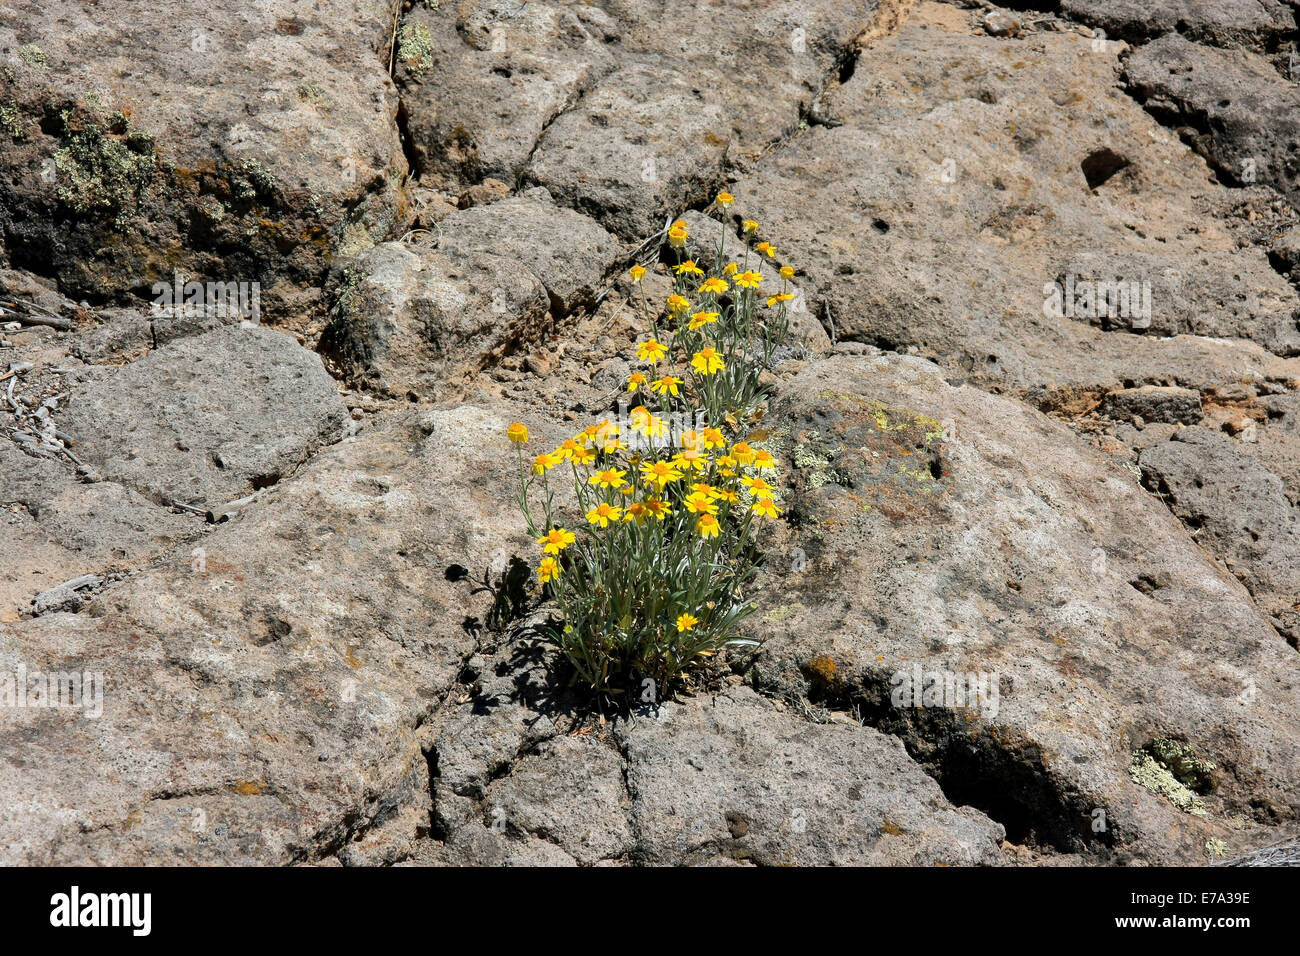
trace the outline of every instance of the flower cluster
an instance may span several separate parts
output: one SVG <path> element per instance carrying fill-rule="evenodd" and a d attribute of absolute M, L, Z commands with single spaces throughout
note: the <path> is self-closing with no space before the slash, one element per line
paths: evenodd
<path fill-rule="evenodd" d="M 680 220 L 668 228 L 668 244 L 675 257 L 673 289 L 661 308 L 652 310 L 644 292 L 645 267 L 636 264 L 630 271 L 650 335 L 632 349 L 637 368 L 626 381 L 626 393 L 639 403 L 626 414 L 591 425 L 549 451 L 527 456 L 528 428 L 514 422 L 506 434 L 516 445 L 520 470 L 520 507 L 540 549 L 537 579 L 548 587 L 565 620 L 554 637 L 582 679 L 598 691 L 616 692 L 633 678 L 650 679 L 663 687 L 728 644 L 750 644 L 733 636 L 736 623 L 755 608 L 744 593 L 756 570 L 763 524 L 780 518 L 777 464 L 770 452 L 745 438 L 767 392 L 758 379 L 774 348 L 785 339 L 793 273 L 787 266 L 771 280 L 761 271 L 762 259 L 776 256 L 771 243 L 744 244 L 737 261 L 727 262 L 725 232 L 711 251 L 716 270 L 706 270 L 691 257 L 690 228 Z M 571 481 L 579 511 L 564 521 L 556 511 L 553 481 Z M 758 226 L 747 220 L 743 234 L 752 238 Z M 723 192 L 716 201 L 724 210 L 733 200 Z M 767 283 L 779 289 L 764 297 Z"/>

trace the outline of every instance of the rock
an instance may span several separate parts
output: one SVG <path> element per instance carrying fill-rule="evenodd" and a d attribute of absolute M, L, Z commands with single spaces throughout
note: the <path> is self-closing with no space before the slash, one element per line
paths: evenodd
<path fill-rule="evenodd" d="M 1143 451 L 1140 460 L 1144 482 L 1166 502 L 1177 517 L 1193 530 L 1198 541 L 1224 560 L 1230 570 L 1241 579 L 1292 645 L 1300 641 L 1300 609 L 1296 603 L 1300 590 L 1300 514 L 1287 496 L 1281 479 L 1239 449 L 1240 443 L 1207 429 L 1192 428 L 1179 430 L 1169 441 Z"/>
<path fill-rule="evenodd" d="M 758 688 L 774 696 L 803 695 L 858 714 L 868 725 L 901 736 L 910 754 L 937 778 L 950 803 L 975 807 L 1005 826 L 1012 843 L 1121 861 L 1201 861 L 1209 837 L 1241 849 L 1261 845 L 1296 824 L 1300 736 L 1285 718 L 1300 698 L 1295 652 L 1277 635 L 1240 583 L 1207 559 L 1161 502 L 1055 422 L 1003 398 L 946 383 L 941 369 L 920 359 L 868 352 L 814 362 L 783 386 L 783 398 L 769 422 L 789 473 L 794 534 L 769 546 L 787 559 L 769 560 L 761 611 L 746 622 L 750 636 L 766 640 L 755 673 Z M 1198 784 L 1206 815 L 1191 815 L 1129 777 L 1134 756 L 1173 739 L 1215 765 L 1213 790 Z M 946 695 L 933 700 L 901 696 L 919 671 L 923 687 L 934 673 Z"/>
<path fill-rule="evenodd" d="M 1104 397 L 1101 407 L 1102 414 L 1122 421 L 1138 415 L 1146 422 L 1178 423 L 1190 425 L 1198 423 L 1203 415 L 1200 395 L 1192 390 L 1174 387 L 1152 386 L 1143 386 L 1138 388 L 1122 389 L 1111 392 Z"/>
<path fill-rule="evenodd" d="M 618 241 L 592 220 L 580 214 L 557 206 L 545 189 L 530 189 L 517 196 L 452 214 L 441 222 L 438 251 L 452 259 L 468 258 L 476 254 L 489 254 L 515 259 L 539 278 L 550 296 L 553 314 L 558 318 L 591 303 L 603 280 L 608 277 L 622 253 Z"/>
<path fill-rule="evenodd" d="M 999 10 L 991 10 L 981 18 L 981 25 L 986 33 L 992 36 L 1005 37 L 1016 36 L 1020 31 L 1021 25 L 1018 19 L 1012 14 Z"/>
<path fill-rule="evenodd" d="M 1100 36 L 1136 43 L 1165 35 L 1182 35 L 1190 39 L 1219 46 L 1239 44 L 1262 50 L 1272 49 L 1295 30 L 1294 15 L 1283 0 L 1060 0 L 1061 13 L 1072 19 L 1101 29 Z"/>
<path fill-rule="evenodd" d="M 333 316 L 322 336 L 319 349 L 350 383 L 397 397 L 437 397 L 448 393 L 466 372 L 475 372 L 495 353 L 519 340 L 535 338 L 544 329 L 549 299 L 542 284 L 519 259 L 474 250 L 455 256 L 417 246 L 386 242 L 356 257 L 343 269 L 336 285 Z"/>
<path fill-rule="evenodd" d="M 74 354 L 87 363 L 116 362 L 131 362 L 143 357 L 154 345 L 152 323 L 144 315 L 132 310 L 106 310 L 98 314 L 100 323 L 87 333 L 81 334 L 73 348 Z"/>
<path fill-rule="evenodd" d="M 386 72 L 392 12 L 376 4 L 362 8 L 339 0 L 283 0 L 218 8 L 199 0 L 182 0 L 169 6 L 165 23 L 143 16 L 129 0 L 103 0 L 92 8 L 70 0 L 17 0 L 0 26 L 0 45 L 7 67 L 0 75 L 0 103 L 7 103 L 6 147 L 0 164 L 0 222 L 14 265 L 57 278 L 62 291 L 75 297 L 117 298 L 172 278 L 173 269 L 211 281 L 261 281 L 268 313 L 282 315 L 301 307 L 295 300 L 305 286 L 318 285 L 335 254 L 382 237 L 396 226 L 405 161 L 397 129 L 395 92 Z M 130 66 L 122 66 L 122 50 L 131 50 Z"/>
<path fill-rule="evenodd" d="M 494 560 L 492 552 L 531 554 L 532 542 L 500 510 L 517 478 L 504 426 L 523 410 L 464 408 L 395 414 L 355 439 L 326 448 L 253 509 L 213 529 L 204 540 L 205 561 L 197 568 L 187 548 L 96 595 L 84 614 L 54 614 L 0 626 L 0 670 L 101 672 L 107 679 L 100 719 L 6 707 L 0 744 L 0 859 L 5 863 L 291 863 L 331 859 L 353 844 L 364 844 L 391 822 L 428 816 L 431 769 L 423 754 L 430 728 L 420 729 L 452 686 L 492 611 L 493 597 L 473 590 Z M 401 848 L 391 833 L 376 856 Z M 449 572 L 454 566 L 473 570 L 466 578 Z"/>
<path fill-rule="evenodd" d="M 1204 166 L 1115 88 L 1116 54 L 1094 52 L 1083 38 L 1070 34 L 1037 34 L 1032 44 L 1012 45 L 968 33 L 966 14 L 950 6 L 922 3 L 900 30 L 864 51 L 850 80 L 832 93 L 831 108 L 843 126 L 814 128 L 766 156 L 760 169 L 734 184 L 735 212 L 760 221 L 760 238 L 772 241 L 786 261 L 807 274 L 806 295 L 826 298 L 837 339 L 851 339 L 934 358 L 960 377 L 1002 389 L 1029 389 L 1041 385 L 1108 390 L 1120 385 L 1236 381 L 1231 345 L 1179 338 L 1183 335 L 1249 339 L 1279 356 L 1300 354 L 1300 299 L 1258 249 L 1242 243 L 1221 224 L 1235 198 L 1212 182 Z M 1061 90 L 1072 90 L 1093 105 L 1084 117 Z M 1097 284 L 1105 282 L 1112 296 L 1099 301 Z M 1067 288 L 1078 306 L 1067 310 Z"/>
<path fill-rule="evenodd" d="M 647 864 L 702 863 L 716 856 L 767 865 L 915 865 L 999 863 L 1003 829 L 978 812 L 949 806 L 935 782 L 918 769 L 899 742 L 867 727 L 813 724 L 784 714 L 746 688 L 737 688 L 707 700 L 665 706 L 661 718 L 639 717 L 619 733 L 627 758 L 633 820 Z"/>
<path fill-rule="evenodd" d="M 219 505 L 276 482 L 292 472 L 318 448 L 340 438 L 348 413 L 318 358 L 286 336 L 261 327 L 230 327 L 180 341 L 156 350 L 107 378 L 78 386 L 62 419 L 62 428 L 76 439 L 79 457 L 100 469 L 103 475 L 162 503 L 191 505 Z"/>
<path fill-rule="evenodd" d="M 195 521 L 162 508 L 137 492 L 114 482 L 81 483 L 73 479 L 60 464 L 27 456 L 7 442 L 0 442 L 0 470 L 6 478 L 0 491 L 0 504 L 22 506 L 36 521 L 42 534 L 67 552 L 82 567 L 101 572 L 128 570 L 145 564 L 177 544 L 200 533 Z M 42 588 L 33 581 L 27 585 L 31 595 Z"/>
<path fill-rule="evenodd" d="M 37 615 L 65 611 L 76 611 L 85 603 L 86 597 L 82 592 L 93 590 L 103 584 L 103 579 L 96 575 L 87 574 L 64 582 L 37 595 L 32 602 L 34 611 Z"/>
<path fill-rule="evenodd" d="M 1300 136 L 1300 93 L 1294 83 L 1282 78 L 1265 57 L 1242 50 L 1224 51 L 1201 46 L 1172 33 L 1136 50 L 1127 63 L 1125 75 L 1131 93 L 1167 126 L 1188 126 L 1197 131 L 1192 143 L 1231 184 L 1269 184 L 1294 202 L 1300 201 L 1300 167 L 1295 160 L 1295 144 Z"/>
<path fill-rule="evenodd" d="M 546 186 L 561 204 L 584 210 L 624 240 L 639 240 L 662 228 L 666 219 L 686 207 L 711 199 L 721 180 L 725 159 L 753 155 L 797 129 L 801 109 L 811 104 L 857 40 L 897 15 L 904 4 L 895 1 L 786 3 L 753 10 L 722 34 L 715 28 L 723 5 L 675 2 L 635 13 L 635 21 L 624 26 L 618 67 L 592 84 L 572 108 L 559 114 L 544 130 L 524 171 L 524 180 Z"/>
<path fill-rule="evenodd" d="M 1291 274 L 1293 280 L 1300 279 L 1300 226 L 1295 226 L 1276 238 L 1270 249 L 1270 255 L 1273 261 L 1281 267 L 1279 271 Z"/>
<path fill-rule="evenodd" d="M 472 0 L 450 9 L 417 5 L 405 16 L 402 32 L 412 50 L 422 49 L 420 56 L 398 58 L 410 141 L 419 173 L 453 182 L 478 183 L 486 177 L 516 183 L 541 135 L 556 116 L 573 105 L 595 80 L 613 68 L 618 54 L 619 22 L 600 5 L 569 6 L 549 1 L 509 7 Z"/>

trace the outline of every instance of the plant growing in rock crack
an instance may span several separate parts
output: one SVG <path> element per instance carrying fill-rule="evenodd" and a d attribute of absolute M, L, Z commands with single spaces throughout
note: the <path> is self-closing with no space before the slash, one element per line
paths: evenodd
<path fill-rule="evenodd" d="M 574 667 L 577 678 L 599 693 L 622 693 L 636 678 L 653 680 L 660 693 L 726 646 L 756 643 L 736 637 L 736 624 L 755 609 L 746 592 L 757 571 L 764 523 L 778 519 L 776 462 L 768 451 L 752 447 L 744 437 L 766 394 L 759 375 L 788 334 L 791 269 L 782 267 L 775 279 L 762 273 L 763 257 L 775 258 L 770 243 L 751 244 L 758 224 L 746 220 L 738 261 L 728 263 L 725 232 L 717 238 L 712 262 L 726 266 L 709 276 L 690 257 L 691 239 L 686 224 L 678 220 L 667 233 L 675 258 L 673 291 L 661 308 L 652 309 L 644 293 L 642 265 L 630 270 L 651 336 L 634 348 L 640 368 L 629 377 L 626 390 L 643 401 L 618 422 L 594 423 L 556 448 L 526 459 L 527 427 L 516 421 L 507 431 L 518 452 L 520 509 L 542 552 L 537 574 L 559 607 L 563 620 L 550 636 Z M 553 483 L 560 479 L 573 482 L 580 515 L 557 514 Z M 733 198 L 722 192 L 716 201 L 725 210 Z"/>

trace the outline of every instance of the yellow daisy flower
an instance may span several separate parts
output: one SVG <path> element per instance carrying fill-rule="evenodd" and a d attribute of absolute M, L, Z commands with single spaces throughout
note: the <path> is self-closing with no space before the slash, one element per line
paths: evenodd
<path fill-rule="evenodd" d="M 755 289 L 763 282 L 764 278 L 761 272 L 750 270 L 736 274 L 733 280 L 738 287 Z"/>
<path fill-rule="evenodd" d="M 715 537 L 719 535 L 720 529 L 720 525 L 716 517 L 712 514 L 705 513 L 700 515 L 696 522 L 696 530 L 700 533 L 703 538 Z"/>
<path fill-rule="evenodd" d="M 626 483 L 623 478 L 627 471 L 611 467 L 590 476 L 588 480 L 589 484 L 603 488 L 622 489 Z"/>
<path fill-rule="evenodd" d="M 644 481 L 657 485 L 661 490 L 668 484 L 679 480 L 682 476 L 679 470 L 672 462 L 666 461 L 645 462 L 640 466 Z"/>
<path fill-rule="evenodd" d="M 699 294 L 708 294 L 719 295 L 728 292 L 728 286 L 725 280 L 715 277 L 710 277 L 703 282 L 697 290 Z"/>
<path fill-rule="evenodd" d="M 666 517 L 672 513 L 671 505 L 666 501 L 661 499 L 653 498 L 647 500 L 645 503 L 647 514 L 662 522 Z"/>
<path fill-rule="evenodd" d="M 586 519 L 592 525 L 606 528 L 612 522 L 618 522 L 622 515 L 622 508 L 603 502 L 587 512 Z"/>
<path fill-rule="evenodd" d="M 756 453 L 747 442 L 742 441 L 734 444 L 731 449 L 731 454 L 740 465 L 745 466 L 752 465 L 755 459 Z"/>
<path fill-rule="evenodd" d="M 666 393 L 676 397 L 679 393 L 679 386 L 684 383 L 682 379 L 670 375 L 666 375 L 661 378 L 651 383 L 651 390 L 658 394 Z"/>
<path fill-rule="evenodd" d="M 734 197 L 728 192 L 722 191 L 717 194 L 715 201 L 721 208 L 726 208 L 734 203 Z"/>
<path fill-rule="evenodd" d="M 693 331 L 697 330 L 705 325 L 717 322 L 719 318 L 719 313 L 710 311 L 700 311 L 692 314 L 688 328 Z"/>
<path fill-rule="evenodd" d="M 710 375 L 722 370 L 725 366 L 722 358 L 713 348 L 707 347 L 695 353 L 692 359 L 692 366 L 700 375 Z"/>
<path fill-rule="evenodd" d="M 689 613 L 683 613 L 676 618 L 676 628 L 679 633 L 692 630 L 699 622 L 698 618 Z"/>
<path fill-rule="evenodd" d="M 637 345 L 636 353 L 638 358 L 643 361 L 648 361 L 652 363 L 656 363 L 666 355 L 667 351 L 666 347 L 653 338 Z"/>
<path fill-rule="evenodd" d="M 771 519 L 777 518 L 779 514 L 779 510 L 775 505 L 772 499 L 768 497 L 761 497 L 756 500 L 751 509 L 754 514 Z"/>
<path fill-rule="evenodd" d="M 634 283 L 640 283 L 646 274 L 646 269 L 642 266 L 638 264 L 629 269 L 629 274 Z"/>
<path fill-rule="evenodd" d="M 546 535 L 537 539 L 537 543 L 543 547 L 544 554 L 557 555 L 575 541 L 576 537 L 574 533 L 562 528 L 553 528 Z"/>
<path fill-rule="evenodd" d="M 555 452 L 538 454 L 533 463 L 532 469 L 535 474 L 543 475 L 552 468 L 560 464 L 564 461 L 564 456 Z"/>
<path fill-rule="evenodd" d="M 545 557 L 540 564 L 537 573 L 540 583 L 547 583 L 554 580 L 559 576 L 561 568 L 559 562 L 553 557 Z"/>
<path fill-rule="evenodd" d="M 692 275 L 701 276 L 705 273 L 699 268 L 693 260 L 686 260 L 675 267 L 674 271 L 678 275 Z"/>
<path fill-rule="evenodd" d="M 671 294 L 666 300 L 666 305 L 671 314 L 683 314 L 689 309 L 690 305 L 689 301 L 683 296 L 676 294 Z"/>
<path fill-rule="evenodd" d="M 529 439 L 529 433 L 527 427 L 523 424 L 519 422 L 514 422 L 507 427 L 507 437 L 512 443 L 519 444 L 526 443 Z"/>

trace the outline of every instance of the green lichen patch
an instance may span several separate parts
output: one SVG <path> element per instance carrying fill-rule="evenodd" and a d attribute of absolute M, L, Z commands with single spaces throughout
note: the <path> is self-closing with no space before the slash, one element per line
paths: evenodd
<path fill-rule="evenodd" d="M 1185 744 L 1162 738 L 1153 741 L 1143 748 L 1133 752 L 1130 767 L 1130 777 L 1134 782 L 1167 799 L 1177 808 L 1192 815 L 1201 816 L 1209 815 L 1198 795 L 1214 788 L 1212 772 L 1217 769 L 1216 765 L 1199 757 Z"/>
<path fill-rule="evenodd" d="M 25 133 L 20 115 L 18 106 L 16 101 L 12 100 L 8 103 L 0 105 L 0 128 L 15 141 L 22 141 L 25 137 Z"/>
<path fill-rule="evenodd" d="M 18 55 L 25 63 L 34 68 L 42 70 L 48 69 L 48 58 L 38 45 L 32 44 L 27 44 L 20 47 L 18 51 Z"/>
<path fill-rule="evenodd" d="M 244 202 L 259 201 L 269 204 L 273 201 L 275 193 L 278 188 L 278 183 L 273 173 L 260 162 L 254 159 L 244 159 L 238 168 L 229 175 L 229 181 L 233 198 Z"/>
<path fill-rule="evenodd" d="M 154 140 L 149 134 L 132 128 L 127 118 L 118 112 L 102 124 L 92 123 L 66 136 L 62 147 L 55 153 L 55 162 L 60 174 L 58 192 L 59 200 L 79 214 L 108 213 L 116 216 L 119 226 L 136 205 L 154 177 L 156 160 Z"/>
<path fill-rule="evenodd" d="M 421 75 L 433 66 L 435 49 L 432 37 L 427 27 L 422 24 L 405 24 L 399 33 L 398 42 L 398 57 L 407 64 L 409 70 L 414 74 Z"/>

